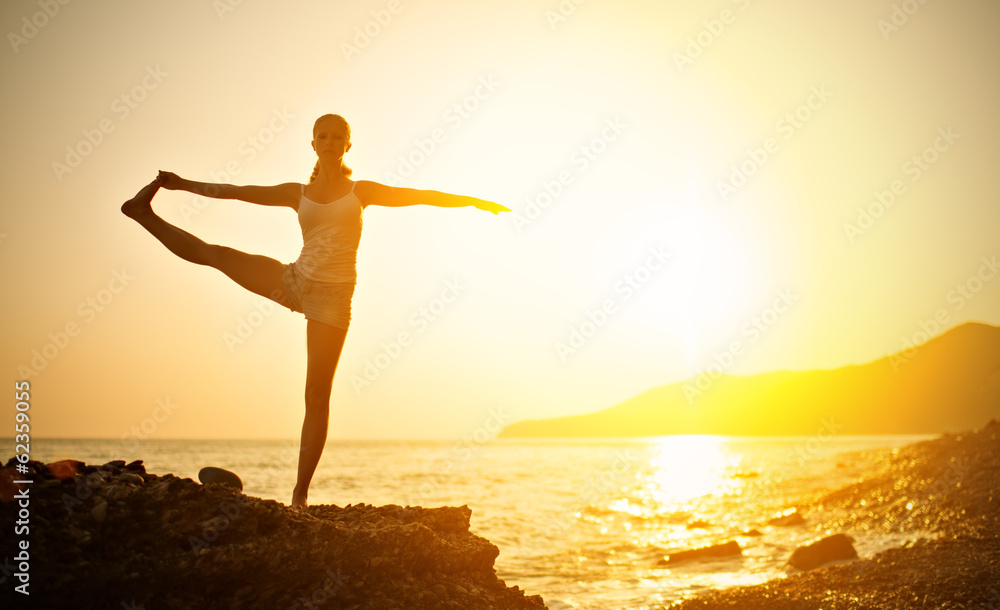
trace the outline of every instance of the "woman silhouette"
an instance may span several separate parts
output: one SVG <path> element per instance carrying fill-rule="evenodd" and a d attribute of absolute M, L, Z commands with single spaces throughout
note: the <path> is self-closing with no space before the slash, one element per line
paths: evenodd
<path fill-rule="evenodd" d="M 510 210 L 502 205 L 476 198 L 433 191 L 392 187 L 370 181 L 351 181 L 351 172 L 342 159 L 351 146 L 349 125 L 340 115 L 326 114 L 314 123 L 312 146 L 319 158 L 308 184 L 288 183 L 271 186 L 242 186 L 203 183 L 184 179 L 172 173 L 161 171 L 155 180 L 122 205 L 122 212 L 139 223 L 173 253 L 187 261 L 216 268 L 245 288 L 306 316 L 307 370 L 305 389 L 305 415 L 301 434 L 297 480 L 292 496 L 292 506 L 306 506 L 309 486 L 327 438 L 332 383 L 350 322 L 351 303 L 356 281 L 356 256 L 362 228 L 362 212 L 368 205 L 403 206 L 422 204 L 446 207 L 473 206 L 495 214 Z M 262 205 L 289 207 L 297 212 L 305 243 L 297 260 L 287 265 L 266 256 L 250 254 L 221 245 L 209 244 L 156 216 L 150 202 L 160 187 L 171 190 L 183 190 L 212 198 L 235 199 Z"/>

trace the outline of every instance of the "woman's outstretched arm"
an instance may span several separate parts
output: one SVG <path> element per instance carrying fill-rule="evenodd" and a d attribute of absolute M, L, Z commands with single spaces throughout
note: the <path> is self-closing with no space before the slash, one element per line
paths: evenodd
<path fill-rule="evenodd" d="M 399 206 L 422 205 L 430 205 L 442 207 L 461 207 L 472 206 L 495 214 L 511 210 L 501 204 L 469 196 L 457 195 L 430 190 L 425 190 L 397 187 L 393 187 L 370 181 L 358 181 L 355 188 L 355 192 L 364 205 Z"/>
<path fill-rule="evenodd" d="M 170 190 L 183 190 L 207 197 L 225 199 L 235 199 L 261 205 L 290 207 L 296 210 L 301 194 L 301 186 L 296 183 L 288 183 L 271 186 L 244 186 L 199 182 L 185 179 L 171 172 L 161 171 L 158 176 L 161 187 Z"/>

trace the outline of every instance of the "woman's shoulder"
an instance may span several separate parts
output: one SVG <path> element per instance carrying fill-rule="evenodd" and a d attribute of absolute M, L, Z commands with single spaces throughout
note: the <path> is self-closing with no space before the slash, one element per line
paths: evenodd
<path fill-rule="evenodd" d="M 386 193 L 391 191 L 394 188 L 371 180 L 358 180 L 354 182 L 353 191 L 356 193 L 369 194 L 373 195 L 381 193 Z"/>
<path fill-rule="evenodd" d="M 385 185 L 369 180 L 356 180 L 351 190 L 361 203 L 363 208 L 366 208 L 378 195 L 381 190 L 387 188 Z"/>

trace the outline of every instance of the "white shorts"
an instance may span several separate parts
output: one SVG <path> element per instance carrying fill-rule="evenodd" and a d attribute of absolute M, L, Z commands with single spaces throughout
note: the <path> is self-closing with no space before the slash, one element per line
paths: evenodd
<path fill-rule="evenodd" d="M 285 264 L 282 277 L 285 294 L 284 302 L 278 302 L 293 311 L 304 313 L 306 319 L 318 321 L 339 328 L 348 329 L 351 319 L 351 304 L 356 285 L 352 283 L 328 283 L 312 281 L 302 276 L 293 263 Z"/>

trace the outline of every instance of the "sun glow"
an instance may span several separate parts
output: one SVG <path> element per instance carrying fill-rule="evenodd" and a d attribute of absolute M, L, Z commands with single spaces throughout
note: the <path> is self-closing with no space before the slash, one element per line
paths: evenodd
<path fill-rule="evenodd" d="M 766 274 L 762 272 L 763 249 L 767 249 L 766 240 L 751 237 L 755 232 L 731 209 L 719 205 L 717 194 L 706 190 L 704 184 L 710 184 L 709 174 L 695 160 L 687 168 L 687 181 L 678 204 L 681 211 L 675 216 L 681 225 L 673 234 L 678 286 L 674 297 L 683 300 L 680 309 L 683 322 L 684 358 L 690 375 L 701 372 L 710 361 L 712 351 L 730 343 L 744 322 L 747 303 L 755 303 L 754 286 L 762 282 Z"/>

